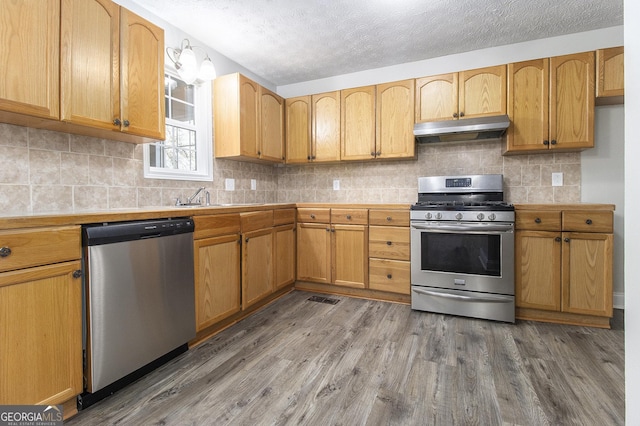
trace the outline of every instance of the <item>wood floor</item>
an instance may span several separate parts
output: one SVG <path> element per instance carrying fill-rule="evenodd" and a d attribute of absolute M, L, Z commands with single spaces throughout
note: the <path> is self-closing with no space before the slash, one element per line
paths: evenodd
<path fill-rule="evenodd" d="M 520 321 L 516 325 L 412 311 L 409 306 L 337 296 L 327 296 L 340 302 L 334 305 L 310 301 L 311 293 L 294 291 L 108 398 L 85 410 L 69 421 L 69 425 L 401 425 L 624 425 L 624 332 L 619 324 L 611 330 Z"/>

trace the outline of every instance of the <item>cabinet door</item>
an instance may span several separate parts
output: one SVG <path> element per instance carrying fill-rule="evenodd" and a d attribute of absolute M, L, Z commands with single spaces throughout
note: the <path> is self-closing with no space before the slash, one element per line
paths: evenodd
<path fill-rule="evenodd" d="M 194 241 L 195 265 L 196 329 L 199 331 L 239 311 L 240 307 L 240 252 L 239 235 L 235 234 L 221 237 L 203 239 Z"/>
<path fill-rule="evenodd" d="M 554 311 L 559 311 L 561 304 L 561 283 L 562 247 L 560 239 L 561 232 L 531 231 L 516 231 L 515 248 L 515 294 L 517 307 L 538 309 Z"/>
<path fill-rule="evenodd" d="M 312 95 L 311 99 L 312 105 L 312 144 L 311 159 L 315 162 L 332 162 L 340 160 L 341 114 L 340 103 L 340 91 L 336 91 L 327 93 Z"/>
<path fill-rule="evenodd" d="M 122 131 L 136 135 L 149 137 L 154 139 L 165 140 L 164 62 L 164 31 L 151 23 L 121 7 L 120 29 L 121 57 L 121 111 Z"/>
<path fill-rule="evenodd" d="M 287 285 L 292 284 L 295 280 L 296 237 L 295 229 L 295 225 L 290 224 L 274 228 L 274 240 L 275 278 L 275 288 L 279 289 Z"/>
<path fill-rule="evenodd" d="M 355 160 L 370 159 L 375 157 L 375 139 L 376 135 L 375 116 L 375 86 L 366 86 L 368 87 L 355 88 L 341 91 L 341 160 Z"/>
<path fill-rule="evenodd" d="M 299 280 L 323 283 L 331 283 L 331 248 L 330 227 L 328 224 L 316 223 L 298 223 L 297 228 L 297 279 Z"/>
<path fill-rule="evenodd" d="M 238 83 L 239 97 L 239 104 L 240 128 L 240 154 L 254 158 L 258 158 L 260 138 L 260 132 L 259 85 L 252 81 L 242 75 L 239 75 Z"/>
<path fill-rule="evenodd" d="M 82 339 L 81 278 L 73 278 L 74 271 L 82 269 L 79 261 L 75 261 L 0 274 L 0 366 L 0 404 L 36 404 L 51 405 L 60 404 L 82 393 Z"/>
<path fill-rule="evenodd" d="M 459 75 L 459 117 L 468 118 L 505 114 L 507 113 L 507 72 L 506 65 L 497 66 L 460 72 Z"/>
<path fill-rule="evenodd" d="M 616 48 L 601 49 L 596 51 L 596 60 L 598 68 L 597 89 L 597 97 L 620 97 L 624 95 L 624 47 L 614 47 Z"/>
<path fill-rule="evenodd" d="M 286 132 L 286 160 L 287 164 L 306 163 L 311 160 L 311 124 L 312 120 L 311 109 L 311 95 L 285 99 Z"/>
<path fill-rule="evenodd" d="M 59 119 L 59 70 L 60 44 L 60 0 L 23 0 L 21 1 L 0 1 L 0 110 L 39 117 Z"/>
<path fill-rule="evenodd" d="M 258 152 L 259 158 L 274 162 L 282 162 L 285 160 L 284 153 L 284 99 L 273 92 L 260 86 L 259 88 L 260 96 L 260 148 Z"/>
<path fill-rule="evenodd" d="M 364 288 L 368 286 L 368 237 L 367 226 L 354 225 L 332 225 L 332 272 L 333 284 L 351 287 Z"/>
<path fill-rule="evenodd" d="M 536 60 L 508 64 L 508 104 L 507 109 L 511 124 L 507 131 L 507 152 L 542 150 L 548 150 L 549 139 L 549 60 L 545 58 Z"/>
<path fill-rule="evenodd" d="M 592 148 L 594 144 L 594 111 L 595 93 L 594 52 L 586 52 L 566 56 L 554 57 L 550 59 L 550 117 L 549 121 L 550 131 L 550 149 Z"/>
<path fill-rule="evenodd" d="M 114 126 L 114 119 L 120 119 L 120 54 L 119 33 L 120 7 L 109 0 L 62 0 L 61 39 L 61 87 L 60 100 L 62 120 L 92 127 L 120 131 L 120 126 Z"/>
<path fill-rule="evenodd" d="M 413 134 L 414 120 L 414 104 L 415 80 L 410 80 L 378 85 L 376 89 L 376 158 L 406 158 L 415 156 L 415 138 Z"/>
<path fill-rule="evenodd" d="M 562 251 L 563 261 L 563 283 L 562 310 L 566 312 L 611 317 L 613 312 L 612 300 L 613 296 L 612 285 L 612 272 L 613 234 L 587 233 L 563 233 L 563 247 Z"/>
<path fill-rule="evenodd" d="M 450 120 L 458 117 L 458 73 L 452 73 L 421 78 L 416 80 L 415 119 L 415 123 L 424 122 Z"/>
<path fill-rule="evenodd" d="M 256 302 L 272 293 L 273 291 L 274 272 L 273 261 L 273 243 L 272 228 L 249 232 L 242 235 L 243 240 L 242 249 L 242 308 L 246 309 Z"/>

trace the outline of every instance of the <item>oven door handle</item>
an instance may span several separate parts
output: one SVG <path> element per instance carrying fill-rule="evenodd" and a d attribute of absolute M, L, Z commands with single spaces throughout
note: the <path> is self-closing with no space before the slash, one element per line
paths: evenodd
<path fill-rule="evenodd" d="M 487 296 L 482 297 L 461 295 L 442 292 L 426 290 L 418 288 L 413 288 L 412 290 L 417 293 L 431 296 L 458 300 L 462 301 L 477 302 L 488 302 L 503 303 L 511 300 L 508 298 L 496 296 L 495 297 Z"/>
<path fill-rule="evenodd" d="M 449 232 L 453 233 L 466 232 L 471 232 L 486 233 L 490 232 L 507 233 L 513 231 L 513 224 L 488 224 L 490 225 L 469 223 L 452 225 L 439 225 L 435 226 L 429 225 L 423 225 L 412 223 L 411 227 L 415 229 L 428 231 L 429 232 Z"/>

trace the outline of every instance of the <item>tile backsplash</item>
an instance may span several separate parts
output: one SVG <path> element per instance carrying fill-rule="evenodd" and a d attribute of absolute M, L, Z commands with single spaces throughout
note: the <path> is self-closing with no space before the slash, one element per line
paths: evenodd
<path fill-rule="evenodd" d="M 143 178 L 143 146 L 0 123 L 0 208 L 3 215 L 16 215 L 28 213 L 48 213 L 173 205 L 177 197 L 186 198 L 202 185 L 211 193 L 211 203 L 297 202 L 374 203 L 414 203 L 417 198 L 417 178 L 421 176 L 496 173 L 504 174 L 507 201 L 515 203 L 579 203 L 581 195 L 580 153 L 550 153 L 530 155 L 502 156 L 502 142 L 479 142 L 445 145 L 417 145 L 417 160 L 387 161 L 289 166 L 274 166 L 227 160 L 214 160 L 214 182 L 148 179 Z M 552 172 L 563 172 L 565 184 L 559 188 L 551 186 Z M 228 178 L 235 179 L 235 191 L 225 191 L 223 181 Z M 333 190 L 333 180 L 340 180 L 340 190 Z M 251 190 L 251 179 L 256 179 L 257 190 Z"/>

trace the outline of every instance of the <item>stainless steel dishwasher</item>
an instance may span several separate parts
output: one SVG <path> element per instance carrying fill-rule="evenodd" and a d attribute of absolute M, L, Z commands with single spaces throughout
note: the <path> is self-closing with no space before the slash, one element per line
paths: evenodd
<path fill-rule="evenodd" d="M 195 337 L 195 313 L 193 239 L 194 224 L 191 218 L 180 218 L 87 225 L 83 226 L 83 249 L 85 273 L 85 322 L 84 326 L 85 370 L 85 393 L 78 398 L 78 407 L 82 409 L 109 395 L 170 359 L 187 350 L 187 342 Z"/>

